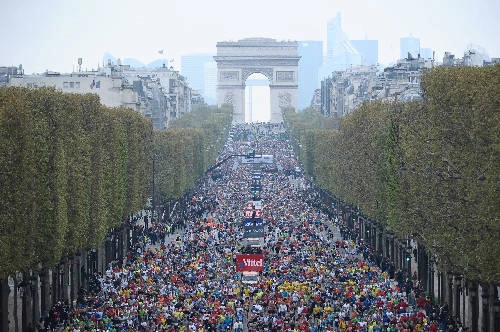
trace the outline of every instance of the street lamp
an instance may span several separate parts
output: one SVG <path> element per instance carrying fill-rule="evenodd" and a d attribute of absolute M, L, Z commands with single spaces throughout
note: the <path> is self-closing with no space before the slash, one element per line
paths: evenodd
<path fill-rule="evenodd" d="M 429 261 L 430 274 L 429 283 L 429 293 L 433 296 L 430 298 L 434 299 L 434 284 L 435 262 L 434 257 L 433 259 L 432 255 Z"/>
<path fill-rule="evenodd" d="M 411 241 L 408 237 L 407 241 L 406 254 L 405 259 L 407 264 L 407 268 L 409 276 L 411 277 L 412 273 L 411 268 L 411 260 L 412 250 Z"/>
<path fill-rule="evenodd" d="M 151 220 L 152 222 L 155 214 L 156 205 L 155 192 L 155 162 L 157 159 L 157 154 L 155 153 L 153 154 L 152 173 L 152 201 L 151 216 Z M 148 227 L 148 220 L 146 217 L 145 222 L 145 228 L 147 231 Z"/>

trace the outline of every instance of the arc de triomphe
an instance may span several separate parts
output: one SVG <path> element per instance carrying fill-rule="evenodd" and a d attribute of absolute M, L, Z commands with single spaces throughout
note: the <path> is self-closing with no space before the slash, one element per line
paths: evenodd
<path fill-rule="evenodd" d="M 294 41 L 278 41 L 268 38 L 248 38 L 233 42 L 217 42 L 217 54 L 214 58 L 217 64 L 217 86 L 218 104 L 233 104 L 233 123 L 245 123 L 245 82 L 250 75 L 257 73 L 265 75 L 269 79 L 271 113 L 270 122 L 282 122 L 281 107 L 297 107 L 298 73 L 298 43 Z"/>

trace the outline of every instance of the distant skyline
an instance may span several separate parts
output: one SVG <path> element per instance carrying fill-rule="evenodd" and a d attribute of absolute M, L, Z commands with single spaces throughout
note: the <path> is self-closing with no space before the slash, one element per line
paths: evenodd
<path fill-rule="evenodd" d="M 350 39 L 375 39 L 379 41 L 379 60 L 384 66 L 399 59 L 400 37 L 413 36 L 419 38 L 421 47 L 435 49 L 437 62 L 441 62 L 445 51 L 450 51 L 460 58 L 470 43 L 485 49 L 490 57 L 500 57 L 500 19 L 500 1 L 494 0 L 425 0 L 410 2 L 395 0 L 353 0 L 342 3 L 331 0 L 312 0 L 305 2 L 278 0 L 271 1 L 255 0 L 251 2 L 234 0 L 170 0 L 166 1 L 96 0 L 1 0 L 0 7 L 3 14 L 0 23 L 0 66 L 17 66 L 21 63 L 27 74 L 48 71 L 70 72 L 78 68 L 77 59 L 83 58 L 82 69 L 94 69 L 102 65 L 103 57 L 106 52 L 118 58 L 134 58 L 145 64 L 160 58 L 174 59 L 168 64 L 180 71 L 181 55 L 197 53 L 216 53 L 216 43 L 220 41 L 237 40 L 250 37 L 265 37 L 280 40 L 321 40 L 326 48 L 326 23 L 340 11 L 342 18 L 342 28 Z"/>

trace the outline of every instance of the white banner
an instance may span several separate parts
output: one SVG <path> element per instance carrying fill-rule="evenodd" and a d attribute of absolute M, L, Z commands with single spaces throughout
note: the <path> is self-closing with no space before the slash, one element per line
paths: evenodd
<path fill-rule="evenodd" d="M 256 156 L 252 158 L 241 157 L 241 162 L 244 164 L 272 164 L 273 162 L 273 155 L 254 155 Z"/>

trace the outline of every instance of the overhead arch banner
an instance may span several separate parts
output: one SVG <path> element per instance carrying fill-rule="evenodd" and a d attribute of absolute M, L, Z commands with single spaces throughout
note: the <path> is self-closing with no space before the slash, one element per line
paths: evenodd
<path fill-rule="evenodd" d="M 264 269 L 264 255 L 262 254 L 237 254 L 236 257 L 236 271 L 263 271 Z"/>
<path fill-rule="evenodd" d="M 245 218 L 244 221 L 243 225 L 244 231 L 244 238 L 257 238 L 264 237 L 264 226 L 263 219 L 261 218 Z"/>
<path fill-rule="evenodd" d="M 262 218 L 262 210 L 260 209 L 245 209 L 244 214 L 245 214 L 245 218 Z"/>

